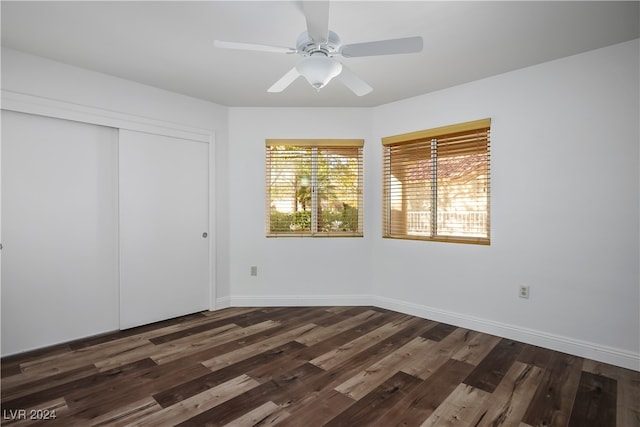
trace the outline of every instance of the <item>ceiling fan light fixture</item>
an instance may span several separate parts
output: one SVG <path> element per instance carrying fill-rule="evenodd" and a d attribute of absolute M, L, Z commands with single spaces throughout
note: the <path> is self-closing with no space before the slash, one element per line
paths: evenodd
<path fill-rule="evenodd" d="M 288 48 L 260 44 L 218 41 L 214 42 L 217 47 L 268 52 L 278 52 L 298 55 L 302 57 L 299 63 L 266 90 L 271 93 L 278 93 L 283 91 L 301 75 L 318 91 L 325 86 L 335 77 L 357 96 L 364 96 L 374 89 L 347 67 L 334 58 L 334 56 L 351 57 L 362 57 L 414 53 L 421 52 L 423 48 L 423 41 L 421 36 L 408 37 L 342 45 L 339 35 L 329 29 L 329 0 L 321 1 L 302 1 L 302 8 L 308 28 L 297 37 L 296 48 Z"/>
<path fill-rule="evenodd" d="M 331 81 L 332 79 L 340 74 L 342 70 L 342 64 L 339 62 L 327 56 L 321 55 L 312 55 L 302 60 L 296 67 L 297 71 L 306 78 L 309 83 L 318 91 Z"/>

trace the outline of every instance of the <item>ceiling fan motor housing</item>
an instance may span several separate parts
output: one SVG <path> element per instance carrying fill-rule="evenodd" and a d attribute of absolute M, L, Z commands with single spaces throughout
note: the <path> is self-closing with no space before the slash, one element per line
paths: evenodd
<path fill-rule="evenodd" d="M 322 43 L 315 42 L 306 31 L 298 36 L 296 44 L 298 53 L 305 56 L 310 56 L 318 54 L 321 54 L 325 56 L 331 57 L 338 53 L 341 45 L 339 36 L 332 31 L 328 31 L 327 40 Z"/>

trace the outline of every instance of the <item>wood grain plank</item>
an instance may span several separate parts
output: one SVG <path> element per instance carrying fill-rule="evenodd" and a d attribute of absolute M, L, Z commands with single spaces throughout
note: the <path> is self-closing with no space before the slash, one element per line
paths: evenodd
<path fill-rule="evenodd" d="M 250 316 L 255 313 L 255 309 L 247 308 L 240 310 L 233 310 L 233 315 L 225 316 L 213 316 L 215 315 L 203 316 L 202 320 L 197 322 L 193 321 L 183 325 L 178 325 L 172 329 L 167 328 L 163 334 L 148 339 L 152 342 L 157 345 L 165 343 L 215 329 L 225 325 L 233 324 L 242 327 L 237 323 L 242 323 L 243 325 L 261 323 L 267 320 L 274 320 L 269 318 L 268 313 L 261 317 L 262 321 L 255 321 L 256 319 Z M 251 321 L 246 320 L 248 315 L 251 319 Z"/>
<path fill-rule="evenodd" d="M 278 321 L 289 319 L 292 316 L 297 316 L 305 318 L 315 318 L 325 311 L 321 307 L 315 308 L 317 307 L 264 307 L 262 308 L 255 308 L 253 312 L 249 312 L 241 316 L 234 318 L 234 323 L 235 323 L 242 327 L 247 327 L 254 324 L 261 323 L 267 320 Z"/>
<path fill-rule="evenodd" d="M 335 388 L 338 391 L 356 400 L 360 399 L 365 395 L 381 384 L 414 360 L 419 360 L 423 358 L 425 354 L 429 354 L 432 347 L 435 347 L 435 342 L 420 337 L 416 337 L 411 341 L 377 362 L 367 368 Z"/>
<path fill-rule="evenodd" d="M 474 365 L 450 359 L 435 372 L 420 384 L 412 393 L 408 393 L 406 397 L 397 403 L 392 409 L 372 423 L 373 427 L 418 426 L 423 423 L 454 390 L 469 373 L 474 369 Z"/>
<path fill-rule="evenodd" d="M 2 380 L 2 396 L 3 402 L 15 399 L 23 396 L 40 392 L 44 390 L 76 381 L 80 379 L 85 378 L 98 373 L 98 371 L 93 364 L 89 365 L 79 366 L 75 369 L 48 377 L 45 381 L 39 379 L 33 380 L 29 378 L 20 378 L 12 377 Z"/>
<path fill-rule="evenodd" d="M 104 378 L 99 382 L 86 387 L 72 391 L 65 396 L 74 416 L 81 419 L 92 419 L 104 413 L 112 411 L 125 404 L 142 399 L 168 388 L 177 383 L 182 383 L 206 374 L 210 372 L 207 368 L 199 364 L 183 364 L 181 360 L 163 365 L 157 365 L 150 368 L 135 370 L 123 375 L 112 378 Z"/>
<path fill-rule="evenodd" d="M 282 323 L 290 328 L 309 323 L 314 323 L 316 320 L 321 322 L 327 319 L 332 319 L 332 314 L 327 312 L 323 307 L 269 307 L 259 310 L 264 312 L 263 316 L 246 316 L 246 321 L 236 321 L 239 326 L 244 327 L 261 322 L 265 320 L 270 320 Z M 297 324 L 291 322 L 292 317 L 299 319 Z M 332 321 L 338 321 L 336 319 Z"/>
<path fill-rule="evenodd" d="M 204 425 L 216 426 L 225 425 L 235 419 L 248 410 L 252 410 L 266 402 L 271 401 L 277 403 L 283 400 L 289 401 L 295 400 L 297 396 L 296 392 L 305 380 L 320 375 L 323 371 L 312 365 L 308 364 L 294 369 L 284 375 L 260 385 L 240 395 L 202 413 L 180 424 L 183 427 L 191 426 L 196 427 Z M 276 418 L 274 413 L 274 418 L 283 419 L 279 414 Z"/>
<path fill-rule="evenodd" d="M 501 338 L 496 336 L 484 334 L 476 334 L 469 341 L 452 356 L 453 359 L 473 365 L 477 366 L 487 355 L 501 340 Z"/>
<path fill-rule="evenodd" d="M 423 338 L 428 339 L 434 341 L 440 341 L 451 333 L 458 328 L 454 327 L 456 326 L 440 323 L 434 327 L 430 329 L 421 335 Z"/>
<path fill-rule="evenodd" d="M 318 410 L 318 399 L 323 399 L 327 394 L 321 393 L 331 390 L 328 396 L 332 399 L 333 403 L 328 408 L 323 406 L 322 419 L 329 419 L 326 413 L 337 413 L 335 405 L 337 403 L 339 408 L 348 407 L 353 401 L 346 397 L 342 399 L 334 395 L 335 392 L 328 386 L 332 383 L 333 373 L 326 372 L 312 364 L 308 364 L 297 367 L 291 372 L 286 375 L 281 375 L 275 382 L 282 385 L 283 392 L 275 393 L 270 396 L 271 400 L 280 406 L 281 410 L 273 414 L 273 417 L 281 421 L 280 411 L 288 417 L 294 415 L 292 419 L 299 423 L 301 419 L 307 419 L 308 413 Z"/>
<path fill-rule="evenodd" d="M 617 384 L 616 380 L 587 372 L 582 372 L 577 391 L 575 400 L 569 421 L 569 427 L 579 427 L 591 425 L 602 427 L 616 427 L 616 394 Z"/>
<path fill-rule="evenodd" d="M 517 425 L 522 418 L 528 407 L 529 403 L 541 381 L 543 376 L 543 371 L 541 368 L 529 365 L 519 362 L 515 362 L 511 367 L 503 379 L 487 401 L 487 407 L 481 421 L 478 426 L 485 426 L 492 427 Z"/>
<path fill-rule="evenodd" d="M 223 426 L 238 419 L 248 412 L 253 411 L 265 403 L 270 401 L 269 396 L 273 393 L 277 392 L 277 386 L 271 382 L 258 385 L 257 386 L 235 397 L 199 413 L 197 413 L 176 425 L 182 427 L 203 427 L 201 426 L 214 427 Z"/>
<path fill-rule="evenodd" d="M 249 412 L 226 424 L 227 427 L 237 427 L 273 425 L 287 417 L 287 412 L 280 412 L 277 417 L 273 415 L 281 408 L 274 403 L 269 401 Z"/>
<path fill-rule="evenodd" d="M 321 391 L 311 393 L 307 395 L 298 403 L 298 407 L 293 411 L 291 407 L 287 409 L 290 414 L 290 416 L 281 421 L 277 426 L 284 427 L 321 426 L 345 410 L 352 405 L 354 401 L 350 398 L 337 391 L 329 389 L 324 389 Z"/>
<path fill-rule="evenodd" d="M 459 328 L 448 335 L 440 341 L 435 343 L 430 349 L 425 352 L 422 358 L 413 358 L 413 361 L 405 364 L 402 369 L 405 372 L 425 380 L 435 372 L 451 358 L 453 354 L 457 352 L 469 342 L 476 334 L 465 329 Z M 422 360 L 430 360 L 426 365 Z"/>
<path fill-rule="evenodd" d="M 335 335 L 328 337 L 324 340 L 300 349 L 297 351 L 289 353 L 282 358 L 268 365 L 257 367 L 249 372 L 249 375 L 261 382 L 268 380 L 289 370 L 293 367 L 302 365 L 317 357 L 368 333 L 386 322 L 391 322 L 401 317 L 395 314 L 383 313 L 383 315 L 372 318 L 349 329 L 342 331 Z"/>
<path fill-rule="evenodd" d="M 101 426 L 116 427 L 127 426 L 139 421 L 157 412 L 163 408 L 151 397 L 147 397 L 114 409 L 90 420 L 90 425 L 96 427 Z"/>
<path fill-rule="evenodd" d="M 23 409 L 36 406 L 45 402 L 64 396 L 69 396 L 78 390 L 85 390 L 89 388 L 94 384 L 101 383 L 107 379 L 111 380 L 128 375 L 129 373 L 152 368 L 156 366 L 154 362 L 148 358 L 105 372 L 98 372 L 94 370 L 81 369 L 79 377 L 74 375 L 67 377 L 66 381 L 61 377 L 52 382 L 41 382 L 34 387 L 31 393 L 10 399 L 3 395 L 2 409 Z"/>
<path fill-rule="evenodd" d="M 60 344 L 49 346 L 24 353 L 2 357 L 2 365 L 0 371 L 3 373 L 1 377 L 3 381 L 9 377 L 22 373 L 21 365 L 29 362 L 36 361 L 44 357 L 51 357 L 60 354 L 65 354 L 72 351 L 68 342 Z"/>
<path fill-rule="evenodd" d="M 589 360 L 585 360 L 583 364 L 583 371 L 615 379 L 617 383 L 616 396 L 617 394 L 616 411 L 617 427 L 628 427 L 626 426 L 640 427 L 640 371 L 634 371 L 617 367 L 600 362 Z"/>
<path fill-rule="evenodd" d="M 269 366 L 274 360 L 284 357 L 287 353 L 305 347 L 297 342 L 290 342 L 283 345 L 256 355 L 234 364 L 207 374 L 169 388 L 153 395 L 154 399 L 163 407 L 168 407 L 180 401 L 205 391 L 233 378 L 249 372 L 256 366 Z M 251 377 L 255 379 L 252 375 L 248 374 Z"/>
<path fill-rule="evenodd" d="M 153 414 L 135 422 L 131 425 L 137 427 L 167 425 L 175 425 L 218 405 L 253 388 L 260 384 L 246 375 L 242 375 L 192 397 L 179 402 L 169 407 L 156 412 Z"/>
<path fill-rule="evenodd" d="M 578 357 L 555 352 L 545 370 L 543 378 L 538 387 L 521 422 L 535 426 L 542 426 L 558 427 L 567 425 L 577 390 L 578 383 L 580 378 L 582 363 L 582 359 Z"/>
<path fill-rule="evenodd" d="M 464 383 L 476 388 L 492 393 L 501 381 L 516 359 L 523 348 L 523 344 L 518 342 L 506 339 L 502 339 L 478 365 L 476 369 L 464 380 Z"/>
<path fill-rule="evenodd" d="M 21 367 L 20 369 L 19 363 L 14 363 L 6 362 L 5 364 L 4 362 L 0 368 L 1 371 L 0 378 L 4 379 L 11 376 L 15 376 L 21 374 L 22 372 Z"/>
<path fill-rule="evenodd" d="M 333 325 L 324 327 L 319 327 L 297 338 L 296 341 L 308 346 L 315 344 L 346 330 L 356 327 L 360 324 L 372 319 L 379 317 L 381 313 L 372 310 L 368 310 L 353 317 L 351 317 Z"/>
<path fill-rule="evenodd" d="M 331 381 L 325 387 L 333 388 L 347 381 L 362 371 L 362 370 L 383 359 L 404 345 L 417 338 L 423 333 L 438 324 L 428 320 L 417 318 L 413 318 L 403 329 L 390 337 L 381 341 L 364 352 L 358 353 L 345 362 L 340 364 L 327 373 Z"/>
<path fill-rule="evenodd" d="M 481 413 L 485 401 L 490 395 L 490 393 L 463 383 L 458 385 L 455 389 L 421 425 L 421 427 L 437 427 L 470 426 L 476 425 L 482 415 Z"/>
<path fill-rule="evenodd" d="M 327 427 L 352 426 L 362 426 L 369 425 L 390 410 L 399 401 L 412 392 L 421 382 L 419 379 L 402 372 L 397 373 L 335 417 L 324 425 Z"/>
<path fill-rule="evenodd" d="M 234 324 L 223 325 L 210 331 L 203 332 L 159 345 L 153 352 L 151 358 L 159 364 L 163 364 L 198 353 L 204 348 L 214 345 L 219 345 L 230 342 L 243 339 L 251 335 L 260 333 L 279 326 L 278 322 L 268 320 L 260 323 L 242 328 Z"/>
<path fill-rule="evenodd" d="M 523 363 L 543 368 L 547 367 L 550 361 L 554 351 L 539 347 L 528 344 L 524 344 L 523 348 L 520 354 L 517 358 L 517 360 Z"/>
<path fill-rule="evenodd" d="M 365 312 L 374 311 L 384 315 L 370 306 L 359 306 L 355 307 L 341 307 L 345 309 L 338 312 L 334 311 L 327 308 L 323 308 L 324 313 L 329 315 L 317 316 L 313 317 L 313 323 L 323 327 L 335 325 L 351 317 L 357 316 Z"/>
<path fill-rule="evenodd" d="M 331 369 L 370 347 L 400 331 L 407 323 L 411 319 L 407 318 L 397 322 L 388 323 L 368 333 L 363 335 L 358 338 L 336 348 L 310 361 L 313 364 L 323 369 L 327 370 Z"/>
<path fill-rule="evenodd" d="M 66 353 L 58 354 L 21 364 L 24 377 L 32 380 L 45 378 L 51 376 L 64 372 L 71 371 L 77 368 L 78 364 L 84 365 L 93 364 L 98 361 L 118 356 L 118 355 L 132 351 L 141 347 L 149 349 L 153 348 L 153 344 L 145 338 L 141 336 L 132 336 L 129 337 L 76 350 Z"/>
<path fill-rule="evenodd" d="M 311 332 L 319 327 L 313 324 L 307 324 L 299 327 L 287 332 L 271 337 L 250 345 L 240 348 L 236 350 L 202 362 L 202 365 L 213 371 L 217 370 L 250 357 L 255 354 L 264 352 L 272 349 L 291 341 L 295 340 L 299 342 L 299 338 Z"/>
<path fill-rule="evenodd" d="M 187 325 L 199 322 L 206 322 L 207 318 L 203 312 L 198 312 L 161 321 L 124 330 L 113 331 L 74 341 L 68 343 L 70 350 L 80 350 L 84 348 L 91 347 L 109 342 L 125 339 L 129 337 L 136 336 L 144 337 L 146 339 L 150 339 L 156 335 L 163 334 L 165 330 L 179 330 Z"/>

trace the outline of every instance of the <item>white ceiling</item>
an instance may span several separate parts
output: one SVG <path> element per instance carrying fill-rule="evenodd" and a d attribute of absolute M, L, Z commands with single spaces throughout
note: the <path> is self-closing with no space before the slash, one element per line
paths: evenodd
<path fill-rule="evenodd" d="M 213 46 L 214 39 L 295 47 L 296 37 L 305 29 L 305 19 L 298 1 L 130 1 L 16 2 L 3 0 L 1 4 L 2 45 L 14 49 L 228 106 L 282 106 L 362 107 L 379 105 L 594 49 L 638 38 L 640 22 L 639 2 L 585 1 L 515 2 L 348 1 L 336 0 L 331 3 L 329 26 L 346 44 L 419 35 L 424 38 L 424 51 L 418 54 L 340 59 L 375 89 L 369 94 L 359 98 L 337 81 L 333 81 L 318 93 L 301 77 L 282 93 L 266 93 L 269 87 L 296 64 L 298 55 L 219 49 Z"/>

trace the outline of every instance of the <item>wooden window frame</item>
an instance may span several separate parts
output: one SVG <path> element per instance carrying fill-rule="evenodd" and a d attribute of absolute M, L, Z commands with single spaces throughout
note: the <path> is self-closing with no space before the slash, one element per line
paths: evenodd
<path fill-rule="evenodd" d="M 266 208 L 265 229 L 266 237 L 358 237 L 363 237 L 363 188 L 364 182 L 363 171 L 364 155 L 363 157 L 364 139 L 266 139 L 265 145 L 266 153 L 265 158 Z M 271 153 L 272 147 L 281 147 L 298 148 L 302 150 L 309 150 L 310 154 L 311 167 L 310 186 L 311 190 L 310 199 L 310 230 L 300 231 L 293 229 L 286 231 L 273 231 L 272 222 L 273 204 L 276 200 L 272 198 L 272 164 Z M 319 202 L 320 198 L 318 188 L 323 188 L 318 182 L 318 160 L 321 152 L 332 149 L 339 150 L 355 150 L 357 165 L 356 215 L 357 227 L 355 231 L 319 227 L 322 212 Z M 298 203 L 297 199 L 294 203 Z"/>
<path fill-rule="evenodd" d="M 391 238 L 486 245 L 490 245 L 490 128 L 491 120 L 487 118 L 468 122 L 382 138 L 383 153 L 383 238 Z M 457 188 L 454 183 L 446 184 L 445 179 L 440 176 L 439 165 L 445 165 L 450 168 L 460 167 L 465 156 L 471 157 L 477 162 L 473 170 L 480 171 L 474 184 L 482 189 L 471 192 L 482 207 L 481 212 L 457 208 L 447 210 L 439 206 L 438 193 Z M 475 228 L 463 231 L 441 231 L 443 220 L 439 219 L 448 215 L 457 215 L 462 218 L 473 218 Z M 426 223 L 420 231 L 414 231 L 409 205 L 416 204 L 421 200 L 426 206 L 423 224 Z M 410 181 L 407 175 L 417 173 L 425 176 Z M 415 195 L 418 191 L 422 192 L 420 196 Z M 421 182 L 417 185 L 410 182 Z"/>

